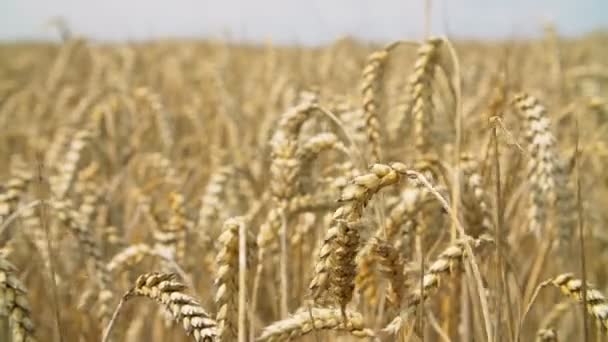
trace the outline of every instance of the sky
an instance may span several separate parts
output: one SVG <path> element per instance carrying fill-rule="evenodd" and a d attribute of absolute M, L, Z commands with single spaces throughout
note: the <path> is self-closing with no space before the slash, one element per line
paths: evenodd
<path fill-rule="evenodd" d="M 323 44 L 345 36 L 350 36 L 365 40 L 384 41 L 399 39 L 418 39 L 422 37 L 424 25 L 424 0 L 219 0 L 170 0 L 164 1 L 142 0 L 0 0 L 0 40 L 41 39 L 57 39 L 57 33 L 47 25 L 51 18 L 62 17 L 72 30 L 79 35 L 98 40 L 134 40 L 175 37 L 196 38 L 224 38 L 241 41 L 311 44 Z M 553 22 L 561 35 L 574 36 L 600 29 L 608 30 L 608 0 L 431 0 L 433 34 L 462 38 L 494 38 L 498 39 L 535 36 L 542 32 L 543 23 Z"/>

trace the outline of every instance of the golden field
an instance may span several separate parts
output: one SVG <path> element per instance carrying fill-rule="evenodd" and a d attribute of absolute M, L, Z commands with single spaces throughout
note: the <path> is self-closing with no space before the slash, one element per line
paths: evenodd
<path fill-rule="evenodd" d="M 478 42 L 437 38 L 372 45 L 346 39 L 321 47 L 234 44 L 223 41 L 154 41 L 142 43 L 103 44 L 72 37 L 60 43 L 3 43 L 0 49 L 0 341 L 12 341 L 496 341 L 604 341 L 608 324 L 608 219 L 605 208 L 608 203 L 608 35 L 597 33 L 574 39 L 561 38 L 549 27 L 542 38 L 526 41 Z"/>

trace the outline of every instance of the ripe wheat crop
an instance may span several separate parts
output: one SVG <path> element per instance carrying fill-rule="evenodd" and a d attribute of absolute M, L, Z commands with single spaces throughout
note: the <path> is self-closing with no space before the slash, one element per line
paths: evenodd
<path fill-rule="evenodd" d="M 319 48 L 237 45 L 219 41 L 156 41 L 144 43 L 99 43 L 75 37 L 56 44 L 10 43 L 0 44 L 0 341 L 212 341 L 602 341 L 608 339 L 608 218 L 605 208 L 608 203 L 608 36 L 599 33 L 571 40 L 550 33 L 536 40 L 495 42 L 461 42 L 435 36 L 420 42 L 399 41 L 384 45 L 367 45 L 346 39 Z"/>

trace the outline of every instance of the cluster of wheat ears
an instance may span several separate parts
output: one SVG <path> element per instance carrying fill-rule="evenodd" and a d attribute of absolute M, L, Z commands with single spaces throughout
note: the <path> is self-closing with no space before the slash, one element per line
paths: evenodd
<path fill-rule="evenodd" d="M 604 341 L 607 337 L 608 244 L 608 177 L 608 63 L 608 36 L 597 34 L 577 39 L 563 39 L 549 29 L 540 40 L 493 43 L 455 42 L 439 37 L 420 42 L 397 41 L 383 47 L 367 45 L 346 39 L 319 48 L 181 41 L 103 44 L 72 37 L 59 44 L 3 44 L 0 48 L 0 341 L 54 341 L 354 341 Z"/>

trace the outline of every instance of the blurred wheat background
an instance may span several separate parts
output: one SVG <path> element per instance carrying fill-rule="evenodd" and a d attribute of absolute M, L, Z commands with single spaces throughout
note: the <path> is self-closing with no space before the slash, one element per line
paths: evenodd
<path fill-rule="evenodd" d="M 421 40 L 395 40 L 385 45 L 346 38 L 315 46 L 236 42 L 229 39 L 162 39 L 135 42 L 102 42 L 84 38 L 59 25 L 61 42 L 19 41 L 0 44 L 0 341 L 495 341 L 605 341 L 608 327 L 608 231 L 606 166 L 608 162 L 608 35 L 599 32 L 565 38 L 549 23 L 537 37 L 494 40 L 464 40 L 431 35 Z"/>

